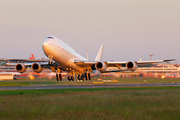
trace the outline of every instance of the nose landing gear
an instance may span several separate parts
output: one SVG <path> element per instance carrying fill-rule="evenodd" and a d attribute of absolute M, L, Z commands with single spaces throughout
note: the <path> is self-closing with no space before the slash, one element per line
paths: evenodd
<path fill-rule="evenodd" d="M 58 81 L 62 81 L 62 77 L 61 74 L 62 70 L 59 68 L 57 68 L 56 75 L 56 80 Z"/>

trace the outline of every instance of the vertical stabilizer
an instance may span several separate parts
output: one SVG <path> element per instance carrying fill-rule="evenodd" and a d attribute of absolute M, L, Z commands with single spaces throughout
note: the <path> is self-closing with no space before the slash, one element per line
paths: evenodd
<path fill-rule="evenodd" d="M 101 45 L 99 50 L 96 56 L 94 61 L 102 61 L 103 51 L 104 47 L 105 46 Z"/>

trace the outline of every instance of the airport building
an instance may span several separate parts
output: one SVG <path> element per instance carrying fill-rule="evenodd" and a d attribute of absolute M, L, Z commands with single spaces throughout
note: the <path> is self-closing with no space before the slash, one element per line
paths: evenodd
<path fill-rule="evenodd" d="M 27 63 L 42 62 L 49 62 L 49 60 L 42 59 L 36 60 L 38 59 L 0 59 L 0 80 L 10 80 L 14 79 L 14 75 L 16 77 L 25 77 L 27 76 L 26 73 L 20 74 L 22 73 L 17 72 L 14 65 L 6 65 L 6 63 L 22 63 L 26 62 Z M 33 56 L 29 58 L 34 58 Z"/>
<path fill-rule="evenodd" d="M 180 64 L 168 64 L 164 63 L 166 64 L 157 64 L 156 66 L 146 67 L 140 67 L 140 70 L 148 74 L 154 75 L 156 77 L 163 77 L 161 76 L 168 77 L 180 77 Z"/>
<path fill-rule="evenodd" d="M 153 64 L 143 65 L 139 65 L 137 70 L 135 71 L 123 71 L 124 70 L 126 70 L 126 67 L 122 67 L 122 70 L 122 72 L 118 72 L 118 75 L 121 77 L 137 76 L 152 77 L 163 77 L 161 76 L 168 77 L 180 77 L 180 64 L 169 64 L 166 63 L 162 64 Z M 110 70 L 118 70 L 118 68 L 107 68 Z M 108 76 L 109 75 L 105 73 L 104 75 Z"/>
<path fill-rule="evenodd" d="M 9 73 L 0 73 L 0 80 L 13 80 L 14 79 L 13 74 Z"/>
<path fill-rule="evenodd" d="M 0 72 L 17 72 L 15 68 L 15 66 L 10 66 L 12 65 L 7 66 L 6 63 L 22 63 L 26 62 L 27 63 L 42 62 L 49 62 L 49 60 L 41 59 L 37 60 L 39 59 L 34 60 L 36 59 L 0 59 Z"/>

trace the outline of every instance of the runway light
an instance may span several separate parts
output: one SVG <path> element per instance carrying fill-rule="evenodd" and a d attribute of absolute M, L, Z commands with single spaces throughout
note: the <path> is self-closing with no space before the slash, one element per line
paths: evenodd
<path fill-rule="evenodd" d="M 161 76 L 162 79 L 166 78 L 164 77 L 166 76 Z"/>

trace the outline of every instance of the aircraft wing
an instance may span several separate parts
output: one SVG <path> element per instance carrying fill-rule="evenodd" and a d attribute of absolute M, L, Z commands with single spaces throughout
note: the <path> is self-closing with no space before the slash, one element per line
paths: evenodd
<path fill-rule="evenodd" d="M 111 70 L 101 71 L 101 73 L 105 73 L 116 72 L 120 72 L 127 71 L 129 69 L 125 69 L 121 70 L 123 69 L 120 69 L 116 70 Z"/>
<path fill-rule="evenodd" d="M 52 62 L 52 64 L 49 64 L 49 62 L 26 62 L 22 63 L 6 63 L 7 66 L 11 66 L 9 65 L 14 66 L 15 66 L 16 70 L 21 73 L 24 73 L 26 71 L 27 67 L 31 67 L 33 70 L 33 71 L 38 73 L 42 71 L 44 67 L 45 68 L 51 68 L 54 72 L 56 70 L 58 66 L 56 62 Z"/>
<path fill-rule="evenodd" d="M 136 65 L 145 64 L 149 64 L 158 63 L 172 61 L 176 60 L 174 59 L 169 59 L 167 60 L 163 60 L 149 61 L 134 61 L 134 63 L 138 64 Z M 80 61 L 75 60 L 74 62 L 76 65 L 83 66 L 91 66 L 97 63 L 98 62 L 100 61 L 84 61 L 80 60 Z M 103 62 L 107 65 L 110 66 L 123 65 L 127 63 L 129 61 L 101 61 Z"/>
<path fill-rule="evenodd" d="M 135 65 L 148 64 L 158 63 L 172 61 L 176 60 L 174 59 L 169 59 L 167 60 L 163 60 L 147 61 L 84 61 L 80 60 L 79 62 L 78 60 L 76 61 L 75 59 L 74 63 L 79 66 L 83 67 L 87 67 L 87 66 L 89 67 L 94 65 L 97 66 L 95 65 L 99 63 L 103 64 L 101 66 L 105 65 L 107 67 L 118 67 L 120 70 L 123 65 L 125 68 L 126 64 L 131 64 L 133 65 L 128 67 L 131 68 L 133 68 L 133 66 L 134 66 L 138 67 Z M 130 69 L 132 70 L 134 69 Z M 109 72 L 111 72 L 110 70 Z M 103 70 L 102 71 L 103 73 Z"/>
<path fill-rule="evenodd" d="M 95 64 L 97 62 L 95 61 L 88 61 L 78 60 L 74 60 L 74 62 L 76 65 L 84 67 L 85 66 L 91 66 Z"/>
<path fill-rule="evenodd" d="M 169 59 L 165 60 L 161 60 L 151 61 L 139 61 L 135 62 L 139 65 L 142 64 L 149 64 L 158 63 L 171 61 L 175 61 L 177 59 Z"/>
<path fill-rule="evenodd" d="M 136 64 L 139 65 L 144 64 L 148 64 L 159 63 L 171 61 L 174 61 L 176 59 L 170 59 L 166 60 L 162 60 L 148 61 L 132 61 Z M 125 62 L 119 61 L 114 61 L 112 62 L 107 62 L 105 63 L 109 66 L 112 66 L 123 65 L 127 63 L 129 61 L 123 61 Z"/>
<path fill-rule="evenodd" d="M 6 63 L 6 65 L 12 66 L 16 66 L 18 64 L 22 64 L 26 66 L 30 66 L 34 64 L 35 63 L 36 63 L 36 62 L 23 62 L 25 63 Z M 49 65 L 49 62 L 37 62 L 37 63 L 40 63 L 42 65 Z"/>

